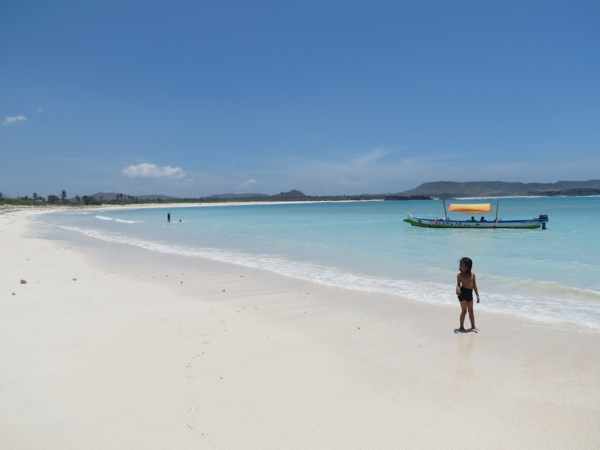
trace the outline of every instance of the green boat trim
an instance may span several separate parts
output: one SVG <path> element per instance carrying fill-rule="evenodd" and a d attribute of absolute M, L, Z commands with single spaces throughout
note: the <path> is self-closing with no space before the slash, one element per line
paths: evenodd
<path fill-rule="evenodd" d="M 536 229 L 541 227 L 541 224 L 520 226 L 508 226 L 504 225 L 496 226 L 477 226 L 477 223 L 472 224 L 458 225 L 447 225 L 431 223 L 432 224 L 423 224 L 410 219 L 404 219 L 403 221 L 408 223 L 413 226 L 429 228 L 458 228 L 463 229 L 467 228 L 472 229 L 495 229 L 500 228 L 523 229 Z"/>

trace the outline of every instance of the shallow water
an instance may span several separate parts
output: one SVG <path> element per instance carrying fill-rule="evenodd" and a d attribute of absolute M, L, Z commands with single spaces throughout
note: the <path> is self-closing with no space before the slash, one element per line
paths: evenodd
<path fill-rule="evenodd" d="M 481 230 L 416 228 L 403 222 L 407 211 L 418 217 L 435 217 L 444 215 L 440 201 L 279 204 L 179 208 L 171 210 L 172 223 L 166 223 L 166 209 L 71 211 L 42 215 L 39 220 L 96 238 L 143 247 L 156 251 L 207 258 L 266 270 L 335 287 L 379 293 L 437 304 L 457 304 L 454 288 L 459 259 L 464 255 L 472 258 L 482 300 L 480 309 L 505 314 L 513 314 L 546 323 L 566 323 L 600 330 L 600 241 L 597 225 L 600 221 L 600 197 L 566 198 L 537 198 L 501 199 L 499 216 L 505 220 L 532 218 L 545 213 L 550 219 L 547 230 Z"/>

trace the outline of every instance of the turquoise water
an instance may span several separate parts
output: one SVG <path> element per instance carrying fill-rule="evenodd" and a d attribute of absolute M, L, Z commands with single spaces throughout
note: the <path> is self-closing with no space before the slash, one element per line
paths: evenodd
<path fill-rule="evenodd" d="M 499 216 L 505 220 L 532 218 L 545 213 L 550 219 L 547 230 L 481 230 L 416 228 L 403 222 L 407 211 L 418 217 L 436 217 L 444 215 L 440 201 L 277 204 L 176 208 L 171 210 L 173 222 L 167 223 L 165 209 L 70 211 L 40 216 L 40 220 L 87 236 L 143 247 L 156 251 L 207 258 L 266 270 L 335 287 L 387 294 L 391 298 L 401 298 L 438 304 L 457 304 L 454 288 L 459 259 L 466 255 L 473 259 L 482 301 L 480 308 L 488 311 L 519 316 L 546 323 L 567 323 L 600 330 L 600 197 L 540 198 L 501 199 Z"/>

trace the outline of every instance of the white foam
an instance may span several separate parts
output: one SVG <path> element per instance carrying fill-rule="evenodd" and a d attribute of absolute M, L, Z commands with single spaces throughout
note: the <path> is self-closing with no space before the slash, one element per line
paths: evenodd
<path fill-rule="evenodd" d="M 87 230 L 75 227 L 61 226 L 60 228 L 78 232 L 97 239 L 140 247 L 158 252 L 204 258 L 239 265 L 246 267 L 265 270 L 289 277 L 318 283 L 329 287 L 362 291 L 368 293 L 377 293 L 430 304 L 458 305 L 453 285 L 437 283 L 380 278 L 345 272 L 336 268 L 309 263 L 292 261 L 267 255 L 254 255 L 211 248 L 190 248 L 147 241 L 131 238 L 103 234 L 95 230 Z M 553 298 L 548 296 L 539 296 L 534 298 L 516 294 L 512 295 L 490 294 L 485 296 L 485 302 L 478 305 L 479 309 L 490 312 L 515 315 L 539 322 L 558 324 L 571 324 L 600 330 L 600 309 L 595 298 L 598 292 L 590 291 L 590 298 L 584 300 L 576 299 Z"/>
<path fill-rule="evenodd" d="M 108 221 L 113 220 L 112 218 L 104 216 L 96 215 L 95 218 L 103 220 L 107 220 Z"/>
<path fill-rule="evenodd" d="M 115 222 L 126 223 L 131 224 L 135 223 L 137 223 L 140 221 L 134 221 L 119 219 L 115 219 Z"/>

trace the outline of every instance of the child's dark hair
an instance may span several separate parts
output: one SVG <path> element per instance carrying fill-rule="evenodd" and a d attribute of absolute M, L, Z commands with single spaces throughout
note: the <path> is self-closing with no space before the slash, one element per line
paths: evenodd
<path fill-rule="evenodd" d="M 464 263 L 467 268 L 466 274 L 467 273 L 471 273 L 471 271 L 473 263 L 471 259 L 467 257 L 463 257 L 460 261 L 460 265 L 461 265 Z M 460 270 L 460 266 L 459 267 L 459 272 Z"/>

